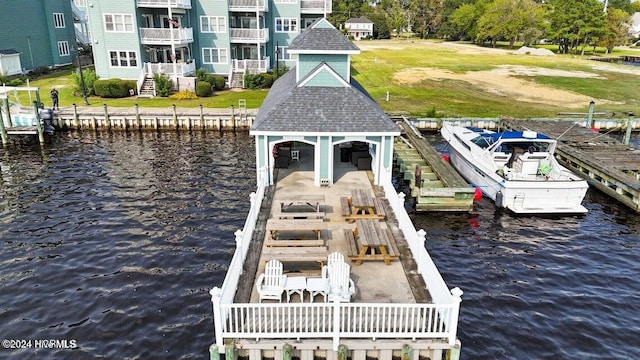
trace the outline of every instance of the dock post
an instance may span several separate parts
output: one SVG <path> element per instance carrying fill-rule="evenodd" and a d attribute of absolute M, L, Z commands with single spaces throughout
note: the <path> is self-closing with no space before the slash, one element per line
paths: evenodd
<path fill-rule="evenodd" d="M 10 108 L 9 104 L 8 97 L 4 99 L 4 103 L 6 110 L 7 122 L 7 126 L 9 127 L 13 127 L 10 112 Z"/>
<path fill-rule="evenodd" d="M 287 343 L 285 343 L 282 349 L 283 353 L 282 352 L 283 358 L 282 356 L 283 360 L 291 360 L 292 358 L 292 354 L 293 348 L 291 344 Z"/>
<path fill-rule="evenodd" d="M 43 129 L 43 127 L 41 123 L 39 111 L 39 105 L 37 100 L 34 100 L 33 103 L 36 120 L 36 126 L 39 142 L 42 146 L 45 143 Z"/>
<path fill-rule="evenodd" d="M 232 345 L 227 345 L 229 346 L 225 346 L 225 360 L 236 360 L 236 358 L 235 347 Z"/>
<path fill-rule="evenodd" d="M 231 108 L 231 119 L 234 133 L 236 130 L 236 126 L 235 113 L 234 106 L 232 103 Z"/>
<path fill-rule="evenodd" d="M 623 144 L 625 145 L 629 145 L 630 141 L 633 124 L 635 119 L 634 118 L 634 114 L 630 113 L 628 118 L 625 135 L 623 139 Z"/>
<path fill-rule="evenodd" d="M 203 105 L 201 104 L 199 105 L 200 113 L 200 124 L 203 130 L 205 129 L 204 117 L 203 110 Z"/>
<path fill-rule="evenodd" d="M 73 130 L 77 130 L 79 129 L 78 122 L 78 118 L 77 105 L 74 103 L 72 104 L 73 108 L 73 118 L 72 127 L 75 129 Z"/>
<path fill-rule="evenodd" d="M 175 129 L 177 130 L 178 128 L 178 123 L 176 109 L 176 105 L 174 104 L 172 105 L 173 117 L 173 124 Z"/>
<path fill-rule="evenodd" d="M 111 127 L 111 126 L 108 113 L 107 104 L 103 104 L 104 110 L 105 124 L 109 130 Z"/>
<path fill-rule="evenodd" d="M 0 110 L 0 136 L 2 140 L 2 145 L 5 146 L 8 144 L 8 137 L 4 126 L 4 122 L 1 109 Z"/>
<path fill-rule="evenodd" d="M 342 344 L 338 346 L 337 356 L 337 360 L 348 360 L 348 349 L 346 345 Z"/>
<path fill-rule="evenodd" d="M 134 105 L 135 111 L 135 125 L 137 130 L 141 130 L 141 121 L 139 111 L 139 106 L 137 103 Z"/>
<path fill-rule="evenodd" d="M 455 342 L 457 343 L 449 349 L 446 353 L 446 359 L 449 360 L 459 360 L 461 347 L 459 342 Z"/>
<path fill-rule="evenodd" d="M 405 344 L 404 346 L 403 344 L 401 355 L 401 360 L 412 360 L 413 358 L 413 350 L 409 345 Z"/>
<path fill-rule="evenodd" d="M 209 348 L 210 360 L 220 360 L 220 354 L 218 350 L 218 346 L 212 344 Z"/>
<path fill-rule="evenodd" d="M 594 122 L 593 117 L 595 105 L 595 103 L 592 99 L 589 104 L 587 119 L 587 124 L 589 129 L 593 129 L 594 127 Z"/>
<path fill-rule="evenodd" d="M 39 92 L 39 89 L 36 89 L 35 91 L 37 104 L 39 109 L 40 107 L 41 109 L 41 104 L 42 104 Z M 44 107 L 43 105 L 42 108 Z"/>

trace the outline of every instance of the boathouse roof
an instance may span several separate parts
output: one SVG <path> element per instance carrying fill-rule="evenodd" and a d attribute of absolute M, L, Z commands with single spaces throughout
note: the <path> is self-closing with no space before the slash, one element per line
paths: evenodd
<path fill-rule="evenodd" d="M 327 21 L 321 18 L 313 23 L 296 37 L 292 41 L 287 50 L 288 52 L 293 54 L 305 52 L 315 52 L 320 51 L 324 53 L 337 53 L 344 52 L 356 54 L 360 53 L 360 49 L 331 25 L 326 26 Z"/>
<path fill-rule="evenodd" d="M 307 76 L 296 83 L 296 69 L 293 68 L 275 82 L 257 114 L 252 131 L 270 131 L 324 133 L 398 132 L 398 128 L 388 116 L 371 98 L 361 85 L 352 78 L 348 84 L 327 65 L 323 63 Z M 310 83 L 314 78 L 322 73 L 331 72 L 337 82 L 343 82 L 340 86 L 318 86 L 304 85 Z"/>

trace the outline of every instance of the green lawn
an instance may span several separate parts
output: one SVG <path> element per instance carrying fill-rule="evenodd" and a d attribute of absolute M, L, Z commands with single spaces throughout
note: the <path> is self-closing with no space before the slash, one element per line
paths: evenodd
<path fill-rule="evenodd" d="M 390 113 L 402 113 L 414 116 L 477 117 L 556 117 L 559 112 L 586 112 L 588 101 L 581 101 L 574 106 L 552 102 L 521 101 L 455 76 L 445 79 L 431 79 L 428 74 L 433 69 L 463 76 L 478 74 L 505 66 L 557 70 L 588 73 L 594 77 L 531 75 L 515 75 L 511 77 L 541 86 L 573 93 L 595 99 L 597 111 L 631 112 L 640 113 L 640 99 L 637 95 L 640 88 L 640 67 L 603 63 L 589 60 L 589 56 L 564 55 L 548 56 L 516 55 L 509 51 L 481 48 L 471 44 L 451 43 L 422 40 L 383 40 L 355 42 L 364 50 L 360 54 L 352 57 L 352 76 L 363 85 L 384 110 Z M 206 108 L 227 108 L 233 105 L 237 106 L 240 99 L 245 99 L 248 108 L 259 108 L 268 90 L 228 90 L 218 92 L 212 97 L 193 100 L 176 100 L 168 98 L 138 99 L 134 98 L 110 99 L 92 97 L 88 99 L 91 106 L 115 106 L 130 107 L 137 103 L 143 107 L 169 107 L 174 104 L 179 107 L 197 107 L 202 104 Z M 68 68 L 33 81 L 31 85 L 39 87 L 42 100 L 50 107 L 49 89 L 54 86 L 59 89 L 61 106 L 68 106 L 73 103 L 83 105 L 82 98 L 73 94 L 72 69 Z M 424 76 L 403 81 L 397 76 L 408 71 L 422 71 Z M 632 49 L 615 50 L 611 56 L 633 53 L 640 55 L 640 51 Z M 20 103 L 28 102 L 28 96 L 20 95 Z"/>

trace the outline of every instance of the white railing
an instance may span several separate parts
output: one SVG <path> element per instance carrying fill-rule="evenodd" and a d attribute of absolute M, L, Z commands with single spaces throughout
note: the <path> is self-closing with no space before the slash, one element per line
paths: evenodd
<path fill-rule="evenodd" d="M 332 0 L 301 0 L 301 13 L 332 13 Z"/>
<path fill-rule="evenodd" d="M 137 94 L 140 94 L 142 87 L 146 76 L 146 72 L 145 70 L 146 66 L 145 64 L 145 68 L 141 69 L 140 73 L 137 80 Z"/>
<path fill-rule="evenodd" d="M 276 304 L 248 303 L 234 304 L 233 300 L 253 230 L 262 199 L 259 192 L 252 200 L 252 209 L 243 230 L 236 232 L 236 240 L 237 248 L 222 287 L 211 289 L 216 341 L 219 351 L 224 351 L 224 339 L 235 338 L 259 339 L 264 338 L 332 338 L 334 350 L 337 350 L 341 338 L 396 338 L 421 339 L 446 339 L 449 345 L 453 346 L 456 341 L 457 328 L 462 291 L 454 287 L 450 292 L 424 247 L 425 235 L 424 231 L 416 231 L 404 207 L 404 194 L 398 194 L 389 180 L 384 180 L 383 185 L 385 193 L 398 220 L 400 227 L 408 242 L 421 274 L 432 296 L 433 303 L 424 304 L 342 303 L 337 301 L 333 303 L 298 303 Z M 264 168 L 260 170 L 262 174 L 266 173 Z"/>
<path fill-rule="evenodd" d="M 168 7 L 174 8 L 191 9 L 191 0 L 137 0 L 137 6 L 140 7 L 169 8 Z"/>
<path fill-rule="evenodd" d="M 163 28 L 140 28 L 140 36 L 142 44 L 153 45 L 170 45 L 173 40 L 174 44 L 193 42 L 193 28 L 181 28 L 177 29 Z"/>
<path fill-rule="evenodd" d="M 251 29 L 231 28 L 230 33 L 230 41 L 237 43 L 254 43 L 259 41 L 261 43 L 265 43 L 269 41 L 269 28 L 255 29 Z"/>
<path fill-rule="evenodd" d="M 81 10 L 72 0 L 71 5 L 71 7 L 73 16 L 77 19 L 77 22 L 79 22 L 83 23 L 87 21 L 87 17 L 86 16 L 85 11 Z"/>
<path fill-rule="evenodd" d="M 268 1 L 262 0 L 229 0 L 229 11 L 257 11 L 268 12 Z"/>
<path fill-rule="evenodd" d="M 157 73 L 180 77 L 190 75 L 194 73 L 196 69 L 195 62 L 191 61 L 190 63 L 175 63 L 175 69 L 174 67 L 174 63 L 144 63 L 144 70 L 146 74 L 152 75 Z"/>
<path fill-rule="evenodd" d="M 245 72 L 254 73 L 264 73 L 269 70 L 270 62 L 270 57 L 266 57 L 262 60 L 243 60 L 233 59 L 232 64 L 232 68 L 234 72 L 238 72 L 247 73 Z"/>

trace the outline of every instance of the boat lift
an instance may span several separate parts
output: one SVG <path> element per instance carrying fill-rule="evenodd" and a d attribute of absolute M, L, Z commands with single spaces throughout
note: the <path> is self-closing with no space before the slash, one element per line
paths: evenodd
<path fill-rule="evenodd" d="M 14 135 L 37 135 L 40 144 L 44 144 L 44 133 L 52 134 L 54 130 L 52 123 L 53 119 L 53 110 L 42 108 L 38 88 L 27 85 L 27 87 L 12 87 L 4 85 L 0 89 L 0 136 L 4 147 L 9 144 L 9 136 Z M 17 92 L 28 92 L 29 102 L 33 104 L 33 110 L 26 108 L 23 109 L 19 103 L 13 103 L 9 101 L 9 97 L 12 92 L 17 99 Z M 12 112 L 12 105 L 14 109 Z"/>

